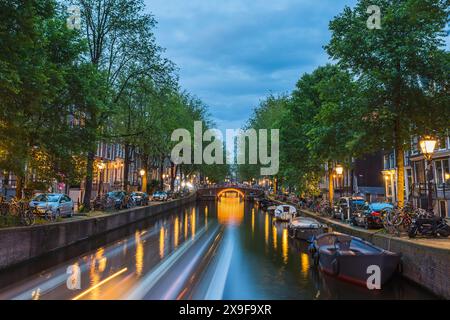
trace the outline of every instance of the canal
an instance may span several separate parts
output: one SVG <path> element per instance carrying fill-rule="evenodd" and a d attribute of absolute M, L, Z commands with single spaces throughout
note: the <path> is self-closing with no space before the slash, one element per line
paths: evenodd
<path fill-rule="evenodd" d="M 289 238 L 286 224 L 273 221 L 271 216 L 257 207 L 254 203 L 243 201 L 236 197 L 228 197 L 215 201 L 202 201 L 117 230 L 108 234 L 72 246 L 19 266 L 0 272 L 0 299 L 432 299 L 436 297 L 397 275 L 381 290 L 370 290 L 347 283 L 322 274 L 312 267 L 305 243 Z"/>

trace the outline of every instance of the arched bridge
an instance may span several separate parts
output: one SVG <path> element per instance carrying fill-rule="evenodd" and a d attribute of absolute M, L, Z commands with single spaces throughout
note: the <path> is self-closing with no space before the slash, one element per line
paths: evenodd
<path fill-rule="evenodd" d="M 258 197 L 264 195 L 264 190 L 248 187 L 231 185 L 229 186 L 216 186 L 200 187 L 197 191 L 198 198 L 203 199 L 207 199 L 223 197 L 233 194 L 245 199 L 249 199 L 253 197 Z"/>

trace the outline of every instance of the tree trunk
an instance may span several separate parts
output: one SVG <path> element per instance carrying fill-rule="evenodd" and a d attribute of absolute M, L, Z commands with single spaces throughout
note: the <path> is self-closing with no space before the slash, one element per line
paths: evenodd
<path fill-rule="evenodd" d="M 170 188 L 173 193 L 174 191 L 174 183 L 175 179 L 174 178 L 176 175 L 176 167 L 174 163 L 172 161 L 171 163 L 171 177 Z"/>
<path fill-rule="evenodd" d="M 130 146 L 129 144 L 125 144 L 124 148 L 125 150 L 124 169 L 124 176 L 123 174 L 124 179 L 123 184 L 123 189 L 126 191 L 128 191 L 129 179 L 129 173 L 130 155 Z"/>
<path fill-rule="evenodd" d="M 144 175 L 142 177 L 142 182 L 141 180 L 142 186 L 142 190 L 143 192 L 147 192 L 147 188 L 148 174 L 148 157 L 144 155 L 142 158 L 142 163 L 144 171 Z"/>
<path fill-rule="evenodd" d="M 164 159 L 165 158 L 161 157 L 159 167 L 159 176 L 160 190 L 163 190 L 164 186 L 163 172 L 164 164 Z"/>
<path fill-rule="evenodd" d="M 333 175 L 333 171 L 331 166 L 330 164 L 328 170 L 329 186 L 328 184 L 329 198 L 330 206 L 333 206 L 334 198 L 334 186 L 333 181 L 334 179 Z"/>
<path fill-rule="evenodd" d="M 91 201 L 93 177 L 93 169 L 95 154 L 95 152 L 89 152 L 87 158 L 86 172 L 85 185 L 85 190 L 83 202 L 84 207 L 87 211 L 91 209 Z"/>
<path fill-rule="evenodd" d="M 397 174 L 397 204 L 400 208 L 404 206 L 404 152 L 403 145 L 399 143 L 400 144 L 396 144 L 395 151 L 396 158 Z"/>
<path fill-rule="evenodd" d="M 16 175 L 16 180 L 17 178 L 16 185 L 16 198 L 18 199 L 22 199 L 23 190 L 24 186 L 24 177 L 21 175 Z"/>

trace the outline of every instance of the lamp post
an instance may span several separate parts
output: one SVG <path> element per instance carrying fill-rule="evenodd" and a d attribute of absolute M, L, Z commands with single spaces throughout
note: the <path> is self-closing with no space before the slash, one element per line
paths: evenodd
<path fill-rule="evenodd" d="M 146 178 L 146 171 L 145 169 L 141 169 L 139 172 L 139 173 L 141 177 L 141 190 L 142 192 L 146 192 L 146 183 L 147 185 Z"/>
<path fill-rule="evenodd" d="M 432 212 L 433 210 L 432 197 L 432 158 L 436 144 L 436 140 L 429 136 L 426 136 L 421 139 L 419 143 L 422 153 L 424 156 L 427 163 L 426 170 L 426 176 L 428 188 L 428 211 Z"/>
<path fill-rule="evenodd" d="M 105 164 L 104 162 L 100 161 L 101 162 L 97 163 L 97 167 L 99 171 L 99 176 L 98 191 L 98 195 L 100 195 L 102 190 L 103 178 L 103 170 L 104 170 L 106 165 Z"/>
<path fill-rule="evenodd" d="M 338 164 L 337 166 L 336 164 L 335 170 L 337 177 L 337 183 L 339 186 L 340 178 L 342 177 L 344 168 L 343 167 L 342 165 Z M 343 185 L 344 184 L 342 184 L 340 193 L 342 197 Z"/>

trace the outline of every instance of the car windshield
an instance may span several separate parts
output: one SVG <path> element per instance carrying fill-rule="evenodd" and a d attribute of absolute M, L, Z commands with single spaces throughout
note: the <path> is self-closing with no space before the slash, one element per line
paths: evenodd
<path fill-rule="evenodd" d="M 386 208 L 393 208 L 393 205 L 388 203 L 372 203 L 370 206 L 372 210 L 377 211 L 379 211 Z"/>
<path fill-rule="evenodd" d="M 32 200 L 36 201 L 41 202 L 56 202 L 59 200 L 60 196 L 61 195 L 53 194 L 42 194 L 37 196 Z"/>
<path fill-rule="evenodd" d="M 359 199 L 357 200 L 352 200 L 351 202 L 351 206 L 354 208 L 362 208 L 366 204 L 364 200 L 359 200 Z"/>
<path fill-rule="evenodd" d="M 121 192 L 117 192 L 118 191 L 114 192 L 109 192 L 108 195 L 110 197 L 119 197 L 121 194 Z"/>
<path fill-rule="evenodd" d="M 144 196 L 144 193 L 140 192 L 135 192 L 131 195 L 136 196 Z"/>

